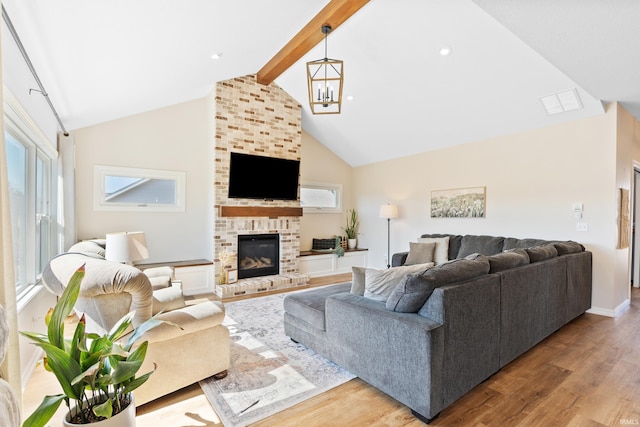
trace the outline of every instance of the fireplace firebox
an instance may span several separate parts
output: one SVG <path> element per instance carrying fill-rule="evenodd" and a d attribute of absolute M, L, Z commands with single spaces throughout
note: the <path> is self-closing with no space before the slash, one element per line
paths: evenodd
<path fill-rule="evenodd" d="M 279 274 L 279 234 L 238 235 L 238 279 Z"/>

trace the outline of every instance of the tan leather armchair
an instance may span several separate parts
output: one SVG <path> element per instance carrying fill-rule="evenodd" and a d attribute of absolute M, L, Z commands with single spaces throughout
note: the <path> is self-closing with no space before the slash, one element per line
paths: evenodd
<path fill-rule="evenodd" d="M 210 301 L 191 305 L 185 304 L 181 286 L 168 281 L 166 286 L 157 285 L 154 291 L 150 278 L 136 267 L 104 260 L 104 240 L 82 241 L 71 247 L 69 251 L 51 260 L 43 273 L 43 282 L 50 291 L 57 295 L 61 294 L 72 275 L 81 265 L 85 264 L 85 273 L 75 310 L 80 315 L 84 312 L 87 322 L 87 330 L 108 331 L 124 315 L 135 310 L 133 325 L 137 326 L 162 310 L 159 318 L 178 324 L 182 329 L 168 324 L 164 324 L 146 333 L 140 342 L 148 339 L 149 343 L 146 357 L 140 373 L 151 371 L 155 362 L 157 369 L 147 382 L 134 392 L 137 406 L 211 376 L 224 376 L 230 364 L 230 347 L 229 330 L 222 324 L 225 314 L 223 303 Z"/>

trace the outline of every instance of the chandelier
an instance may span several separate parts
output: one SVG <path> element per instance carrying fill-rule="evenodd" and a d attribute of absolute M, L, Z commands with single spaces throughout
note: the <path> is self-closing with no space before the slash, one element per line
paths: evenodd
<path fill-rule="evenodd" d="M 339 114 L 341 111 L 343 78 L 343 61 L 334 59 L 329 59 L 327 55 L 327 35 L 331 32 L 332 28 L 328 25 L 324 25 L 321 30 L 325 36 L 325 58 L 307 62 L 307 75 L 310 107 L 313 114 Z"/>

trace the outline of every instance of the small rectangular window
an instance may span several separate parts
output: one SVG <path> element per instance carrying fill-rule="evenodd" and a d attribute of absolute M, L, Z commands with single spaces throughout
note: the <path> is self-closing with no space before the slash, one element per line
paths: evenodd
<path fill-rule="evenodd" d="M 304 212 L 311 213 L 342 213 L 341 203 L 342 193 L 342 186 L 339 184 L 315 183 L 302 183 L 300 187 L 300 202 Z"/>
<path fill-rule="evenodd" d="M 94 169 L 94 210 L 122 211 L 185 211 L 185 172 L 156 170 L 96 165 Z"/>

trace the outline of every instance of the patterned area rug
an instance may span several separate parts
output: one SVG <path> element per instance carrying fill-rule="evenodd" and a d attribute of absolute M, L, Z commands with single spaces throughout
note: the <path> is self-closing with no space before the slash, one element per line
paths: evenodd
<path fill-rule="evenodd" d="M 286 294 L 277 294 L 225 304 L 226 310 L 225 325 L 229 328 L 231 335 L 231 366 L 226 378 L 216 381 L 211 378 L 200 382 L 200 386 L 222 420 L 225 427 L 245 426 L 265 418 L 348 381 L 355 376 L 301 345 L 293 343 L 284 333 L 283 322 L 283 300 Z"/>

